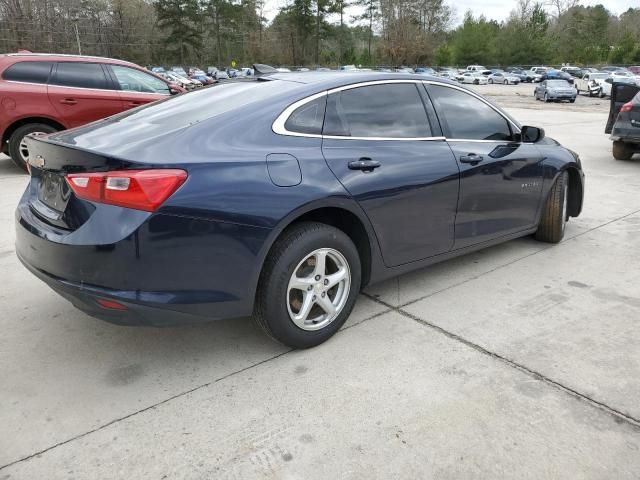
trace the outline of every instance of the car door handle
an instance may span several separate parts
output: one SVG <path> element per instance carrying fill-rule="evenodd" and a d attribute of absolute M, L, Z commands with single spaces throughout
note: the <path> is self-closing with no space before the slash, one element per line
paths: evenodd
<path fill-rule="evenodd" d="M 483 161 L 483 156 L 478 155 L 474 153 L 469 153 L 468 155 L 464 155 L 459 158 L 460 162 L 463 163 L 467 163 L 473 165 L 475 165 Z"/>
<path fill-rule="evenodd" d="M 142 105 L 142 102 L 132 101 L 130 102 L 128 102 L 128 106 L 132 108 L 135 107 Z"/>
<path fill-rule="evenodd" d="M 348 168 L 352 170 L 361 170 L 366 173 L 371 172 L 375 169 L 381 166 L 380 162 L 371 159 L 367 157 L 363 157 L 356 161 L 352 161 L 348 163 Z"/>
<path fill-rule="evenodd" d="M 72 98 L 66 98 L 62 100 L 60 100 L 61 105 L 62 104 L 69 105 L 76 105 L 78 101 Z"/>

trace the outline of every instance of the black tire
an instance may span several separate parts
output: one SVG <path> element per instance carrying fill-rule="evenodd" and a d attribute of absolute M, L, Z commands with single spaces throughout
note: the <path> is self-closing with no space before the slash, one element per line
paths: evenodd
<path fill-rule="evenodd" d="M 574 99 L 570 99 L 569 102 L 571 103 L 575 103 L 576 99 L 575 101 L 575 97 Z"/>
<path fill-rule="evenodd" d="M 559 243 L 563 238 L 567 219 L 567 215 L 563 216 L 563 212 L 566 212 L 565 203 L 568 197 L 568 176 L 567 172 L 562 172 L 552 187 L 546 202 L 538 228 L 535 234 L 535 238 L 540 241 L 551 243 Z"/>
<path fill-rule="evenodd" d="M 351 239 L 342 231 L 326 224 L 314 222 L 301 222 L 288 228 L 274 244 L 265 263 L 260 277 L 254 313 L 254 319 L 269 336 L 286 345 L 297 349 L 313 347 L 326 341 L 340 329 L 349 316 L 355 304 L 361 285 L 361 268 L 359 254 Z M 331 248 L 340 252 L 347 261 L 351 277 L 347 300 L 337 317 L 323 328 L 314 331 L 304 330 L 296 325 L 290 317 L 288 305 L 288 287 L 289 281 L 299 263 L 313 251 L 322 248 Z"/>
<path fill-rule="evenodd" d="M 620 141 L 613 141 L 613 155 L 616 160 L 630 160 L 634 153 L 633 149 L 628 145 L 624 142 Z"/>
<path fill-rule="evenodd" d="M 479 80 L 475 79 L 473 83 L 475 84 L 473 85 L 479 85 Z"/>
<path fill-rule="evenodd" d="M 489 79 L 488 82 L 489 84 L 493 84 L 493 80 L 491 79 Z"/>
<path fill-rule="evenodd" d="M 548 96 L 546 92 L 544 95 L 544 102 L 546 103 L 550 102 L 550 99 L 549 101 Z"/>
<path fill-rule="evenodd" d="M 26 172 L 27 168 L 26 162 L 24 161 L 20 152 L 20 144 L 26 135 L 36 132 L 51 133 L 56 132 L 57 129 L 47 124 L 39 123 L 29 123 L 18 128 L 14 131 L 9 140 L 8 151 L 11 158 L 14 164 Z"/>

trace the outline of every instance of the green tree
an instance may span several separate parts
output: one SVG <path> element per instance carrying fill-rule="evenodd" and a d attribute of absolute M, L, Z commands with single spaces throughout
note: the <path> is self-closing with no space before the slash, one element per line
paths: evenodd
<path fill-rule="evenodd" d="M 469 10 L 465 15 L 463 24 L 455 30 L 452 36 L 452 43 L 454 60 L 458 65 L 479 64 L 490 64 L 494 63 L 496 59 L 495 50 L 496 41 L 500 26 L 494 20 L 488 21 L 483 15 L 476 19 Z"/>
<path fill-rule="evenodd" d="M 182 65 L 190 53 L 195 57 L 197 52 L 202 48 L 201 18 L 201 9 L 198 0 L 159 0 L 155 3 L 158 20 L 158 26 L 167 33 L 164 42 L 168 50 L 176 54 Z"/>
<path fill-rule="evenodd" d="M 436 49 L 435 54 L 435 66 L 450 66 L 453 62 L 453 53 L 451 49 L 447 43 L 443 43 Z"/>

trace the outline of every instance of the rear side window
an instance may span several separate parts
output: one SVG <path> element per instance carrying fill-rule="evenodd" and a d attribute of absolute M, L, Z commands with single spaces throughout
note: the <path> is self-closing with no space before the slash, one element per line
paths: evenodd
<path fill-rule="evenodd" d="M 53 62 L 42 62 L 26 61 L 16 63 L 8 67 L 4 72 L 2 76 L 4 80 L 15 81 L 44 84 L 47 83 Z"/>
<path fill-rule="evenodd" d="M 507 141 L 512 139 L 512 134 L 507 120 L 487 104 L 473 96 L 463 91 L 448 87 L 429 85 L 429 93 L 435 105 L 437 112 L 448 138 L 455 139 L 486 140 Z"/>
<path fill-rule="evenodd" d="M 109 83 L 101 65 L 96 63 L 66 62 L 57 63 L 57 68 L 52 80 L 48 83 L 55 85 L 84 88 L 103 89 L 110 89 Z"/>
<path fill-rule="evenodd" d="M 321 134 L 325 112 L 326 100 L 326 96 L 321 97 L 301 106 L 290 115 L 285 123 L 285 127 L 286 131 L 309 134 Z"/>
<path fill-rule="evenodd" d="M 359 87 L 342 91 L 329 95 L 327 103 L 323 134 L 335 136 L 406 138 L 429 137 L 431 133 L 425 109 L 420 95 L 414 83 L 390 83 L 386 84 Z"/>
<path fill-rule="evenodd" d="M 115 65 L 110 66 L 117 80 L 121 90 L 145 93 L 149 93 L 170 94 L 169 86 L 161 80 L 151 75 L 132 68 Z"/>

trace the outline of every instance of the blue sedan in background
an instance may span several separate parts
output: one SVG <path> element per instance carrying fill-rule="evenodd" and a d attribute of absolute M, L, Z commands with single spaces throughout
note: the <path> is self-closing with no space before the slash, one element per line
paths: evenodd
<path fill-rule="evenodd" d="M 446 79 L 412 74 L 361 72 L 308 72 L 264 75 L 250 81 L 232 81 L 151 104 L 79 128 L 28 139 L 31 180 L 16 210 L 16 253 L 27 268 L 81 310 L 99 318 L 124 325 L 171 325 L 215 319 L 253 316 L 269 335 L 294 348 L 312 347 L 330 338 L 348 319 L 362 286 L 531 233 L 544 242 L 560 242 L 568 219 L 581 214 L 584 176 L 578 155 L 546 137 L 542 129 L 522 125 L 486 99 Z"/>

